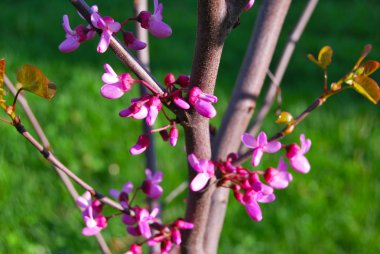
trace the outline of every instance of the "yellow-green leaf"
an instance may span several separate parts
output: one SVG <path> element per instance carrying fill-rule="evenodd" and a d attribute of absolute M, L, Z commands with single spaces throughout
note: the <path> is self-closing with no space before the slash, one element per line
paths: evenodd
<path fill-rule="evenodd" d="M 371 60 L 364 62 L 359 68 L 360 70 L 361 68 L 363 72 L 362 74 L 366 76 L 368 76 L 375 72 L 380 66 L 380 63 L 378 61 L 372 60 Z"/>
<path fill-rule="evenodd" d="M 322 68 L 325 68 L 331 63 L 332 59 L 333 51 L 331 47 L 329 46 L 324 46 L 320 51 L 318 56 L 318 60 L 319 64 Z"/>
<path fill-rule="evenodd" d="M 56 86 L 52 83 L 49 80 L 42 72 L 41 70 L 36 67 L 32 65 L 26 64 L 19 69 L 17 73 L 17 80 L 22 84 L 22 88 L 35 94 L 42 97 L 50 100 L 55 94 L 56 90 Z"/>
<path fill-rule="evenodd" d="M 353 80 L 353 87 L 357 92 L 361 94 L 373 103 L 377 104 L 380 99 L 380 89 L 378 85 L 375 80 L 374 80 L 369 77 L 360 75 L 360 76 L 355 77 Z"/>
<path fill-rule="evenodd" d="M 312 54 L 308 54 L 307 56 L 309 60 L 313 62 L 318 65 L 320 65 L 318 61 Z"/>
<path fill-rule="evenodd" d="M 294 118 L 289 112 L 281 112 L 278 117 L 276 121 L 275 122 L 279 124 L 289 124 L 293 122 Z"/>

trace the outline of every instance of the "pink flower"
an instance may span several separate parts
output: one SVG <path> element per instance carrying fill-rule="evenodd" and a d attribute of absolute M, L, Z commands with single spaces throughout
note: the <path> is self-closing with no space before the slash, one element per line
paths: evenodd
<path fill-rule="evenodd" d="M 292 182 L 292 176 L 287 170 L 287 166 L 284 161 L 282 157 L 281 158 L 277 167 L 278 168 L 274 168 L 270 167 L 265 171 L 264 178 L 267 183 L 274 188 L 281 189 L 286 188 L 288 185 L 291 180 Z"/>
<path fill-rule="evenodd" d="M 244 10 L 247 11 L 253 6 L 255 0 L 250 0 L 245 7 Z"/>
<path fill-rule="evenodd" d="M 120 23 L 114 21 L 114 19 L 108 16 L 102 18 L 97 12 L 93 12 L 91 15 L 91 21 L 94 27 L 95 27 L 102 30 L 102 34 L 101 34 L 99 43 L 97 47 L 97 51 L 100 53 L 104 53 L 107 49 L 110 43 L 110 40 L 113 33 L 117 33 L 121 28 L 121 27 Z"/>
<path fill-rule="evenodd" d="M 129 250 L 123 254 L 141 254 L 143 253 L 142 250 L 141 246 L 137 244 L 132 244 Z"/>
<path fill-rule="evenodd" d="M 257 140 L 251 135 L 247 133 L 244 133 L 241 138 L 242 141 L 244 145 L 248 147 L 253 149 L 252 164 L 254 166 L 258 166 L 261 160 L 262 156 L 264 152 L 270 153 L 274 153 L 280 150 L 281 148 L 281 143 L 276 141 L 269 142 L 268 143 L 266 134 L 264 132 L 260 132 L 258 136 Z"/>
<path fill-rule="evenodd" d="M 190 86 L 190 77 L 191 76 L 182 74 L 180 75 L 179 75 L 176 81 L 175 82 L 175 83 L 180 85 L 180 86 L 185 88 L 189 86 Z"/>
<path fill-rule="evenodd" d="M 129 32 L 123 31 L 123 40 L 126 46 L 131 49 L 134 50 L 141 50 L 145 48 L 147 44 L 141 41 L 136 39 L 132 32 Z"/>
<path fill-rule="evenodd" d="M 91 195 L 88 191 L 83 194 L 83 196 L 79 196 L 76 200 L 77 205 L 79 206 L 82 211 L 82 216 L 85 222 L 86 226 L 82 231 L 82 234 L 86 236 L 91 236 L 96 234 L 100 232 L 103 228 L 107 227 L 107 220 L 105 216 L 100 213 L 102 209 L 102 203 L 98 200 L 91 201 Z"/>
<path fill-rule="evenodd" d="M 310 170 L 310 164 L 308 160 L 304 155 L 308 152 L 311 146 L 311 140 L 309 139 L 306 140 L 305 135 L 301 134 L 300 138 L 301 144 L 301 148 L 296 144 L 291 144 L 287 149 L 286 157 L 289 159 L 290 164 L 293 169 L 301 173 L 308 173 Z"/>
<path fill-rule="evenodd" d="M 158 171 L 153 174 L 151 170 L 147 168 L 145 172 L 146 174 L 146 178 L 143 183 L 141 189 L 142 187 L 142 190 L 149 198 L 154 199 L 158 198 L 162 195 L 163 191 L 162 187 L 158 184 L 162 181 L 163 175 L 163 173 Z"/>
<path fill-rule="evenodd" d="M 202 92 L 201 88 L 194 86 L 190 91 L 189 96 L 189 100 L 190 104 L 194 106 L 195 110 L 201 115 L 208 118 L 212 118 L 216 115 L 216 111 L 214 107 L 213 107 L 211 103 L 216 103 L 217 101 L 217 97 L 213 95 Z"/>
<path fill-rule="evenodd" d="M 275 196 L 273 193 L 273 188 L 269 186 L 262 183 L 261 182 L 256 172 L 250 175 L 250 183 L 252 188 L 245 193 L 242 200 L 244 206 L 246 206 L 246 210 L 248 214 L 253 220 L 258 221 L 262 221 L 262 214 L 260 206 L 259 207 L 258 202 L 263 203 L 267 203 L 275 201 Z"/>
<path fill-rule="evenodd" d="M 148 29 L 151 34 L 157 37 L 163 38 L 168 37 L 172 34 L 172 31 L 170 26 L 163 22 L 162 21 L 162 15 L 163 7 L 162 3 L 158 4 L 158 0 L 154 0 L 154 11 L 153 15 L 148 11 L 143 11 L 138 15 L 137 19 L 140 23 L 143 28 Z"/>
<path fill-rule="evenodd" d="M 124 117 L 131 117 L 135 119 L 141 119 L 146 118 L 146 122 L 149 126 L 153 125 L 158 115 L 158 112 L 161 110 L 162 106 L 161 100 L 157 97 L 156 96 L 144 95 L 143 97 L 139 98 L 135 98 L 131 100 L 132 103 L 130 107 L 119 112 L 119 116 Z"/>
<path fill-rule="evenodd" d="M 136 144 L 130 149 L 130 153 L 133 155 L 137 155 L 140 154 L 146 150 L 150 143 L 148 135 L 144 134 L 142 135 L 140 135 Z"/>
<path fill-rule="evenodd" d="M 104 64 L 104 68 L 106 72 L 102 75 L 102 80 L 105 84 L 102 86 L 101 91 L 100 90 L 102 96 L 109 99 L 115 99 L 119 98 L 124 95 L 123 94 L 131 89 L 132 85 L 136 82 L 128 73 L 124 73 L 118 76 L 109 64 Z"/>
<path fill-rule="evenodd" d="M 141 235 L 146 238 L 150 238 L 152 235 L 150 227 L 150 223 L 152 223 L 155 221 L 155 217 L 158 215 L 159 211 L 159 209 L 158 208 L 152 209 L 154 210 L 150 213 L 149 214 L 148 210 L 142 208 L 136 210 L 136 216 L 137 224 L 138 224 L 137 228 L 140 234 Z M 128 232 L 132 232 L 134 230 L 129 229 Z"/>
<path fill-rule="evenodd" d="M 129 194 L 133 189 L 133 183 L 131 182 L 127 182 L 123 187 L 121 191 L 119 191 L 115 189 L 111 189 L 110 191 L 110 195 L 113 197 L 118 199 L 122 207 L 126 209 L 129 209 L 129 203 L 128 205 L 129 199 Z"/>
<path fill-rule="evenodd" d="M 204 188 L 206 185 L 209 179 L 214 176 L 214 164 L 210 161 L 205 159 L 203 160 L 198 160 L 198 159 L 194 154 L 190 154 L 189 156 L 188 154 L 188 160 L 190 164 L 193 168 L 198 173 L 193 179 L 190 184 L 190 187 L 192 191 L 196 192 Z"/>
<path fill-rule="evenodd" d="M 66 33 L 66 38 L 59 46 L 59 50 L 64 53 L 68 53 L 74 51 L 81 45 L 79 44 L 83 42 L 91 39 L 95 36 L 95 32 L 90 26 L 86 27 L 84 25 L 80 25 L 75 28 L 75 30 L 72 30 L 70 26 L 68 16 L 64 14 L 63 19 L 63 27 Z"/>

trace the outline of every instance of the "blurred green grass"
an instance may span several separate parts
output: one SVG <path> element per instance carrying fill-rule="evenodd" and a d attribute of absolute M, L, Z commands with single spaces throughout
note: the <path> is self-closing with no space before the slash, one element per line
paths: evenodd
<path fill-rule="evenodd" d="M 380 141 L 380 109 L 351 90 L 332 99 L 306 119 L 291 137 L 286 137 L 285 142 L 296 141 L 300 133 L 304 133 L 313 140 L 313 146 L 308 154 L 313 170 L 307 175 L 294 175 L 294 180 L 288 189 L 277 192 L 277 201 L 263 206 L 264 220 L 260 223 L 252 222 L 241 205 L 231 200 L 220 244 L 220 253 L 380 253 L 380 203 L 379 145 Z M 144 176 L 142 157 L 130 157 L 128 150 L 135 142 L 140 131 L 140 122 L 128 119 L 122 119 L 117 116 L 118 111 L 128 105 L 129 100 L 137 92 L 132 92 L 123 99 L 115 101 L 103 100 L 99 94 L 104 63 L 108 62 L 119 72 L 125 70 L 109 51 L 102 55 L 95 53 L 97 39 L 81 45 L 80 49 L 70 54 L 62 54 L 56 49 L 65 36 L 61 27 L 62 14 L 68 13 L 73 27 L 81 21 L 68 1 L 18 1 L 2 0 L 0 4 L 0 56 L 6 58 L 8 75 L 15 81 L 14 71 L 24 63 L 31 63 L 41 68 L 59 88 L 56 96 L 50 103 L 28 94 L 30 103 L 46 131 L 56 154 L 66 165 L 101 191 L 107 193 L 110 188 L 120 188 L 128 179 L 138 183 Z M 0 151 L 0 253 L 99 253 L 95 240 L 79 235 L 83 224 L 79 213 L 53 170 L 30 145 L 20 138 L 13 128 L 1 123 Z M 370 43 L 375 47 L 368 59 L 380 59 L 379 4 L 377 0 L 353 1 L 321 1 L 297 46 L 282 85 L 284 110 L 299 114 L 322 90 L 322 72 L 305 58 L 307 53 L 316 53 L 324 45 L 331 45 L 335 51 L 330 72 L 330 80 L 336 80 L 352 67 L 365 44 Z M 180 1 L 165 1 L 164 18 L 173 28 L 173 37 L 166 39 L 151 38 L 152 71 L 161 81 L 167 71 L 177 74 L 190 72 L 195 34 L 196 8 L 192 0 Z M 257 1 L 256 6 L 242 16 L 240 25 L 227 40 L 221 64 L 216 93 L 220 100 L 216 107 L 220 113 L 226 108 L 251 32 L 252 23 L 255 19 L 261 1 Z M 182 139 L 174 149 L 158 140 L 158 167 L 165 172 L 164 185 L 166 194 L 186 179 L 187 172 Z M 131 1 L 98 1 L 101 12 L 120 20 L 132 14 Z M 122 252 L 131 239 L 127 237 L 121 224 L 115 219 L 103 233 L 114 248 Z M 306 1 L 294 1 L 276 52 L 273 68 Z M 164 221 L 183 215 L 185 192 L 165 208 Z M 279 128 L 272 124 L 276 116 L 270 114 L 262 129 L 272 134 Z M 211 122 L 218 127 L 223 113 Z M 177 154 L 183 154 L 183 160 L 175 159 Z M 120 171 L 111 175 L 112 168 Z M 380 74 L 374 76 L 379 81 Z"/>

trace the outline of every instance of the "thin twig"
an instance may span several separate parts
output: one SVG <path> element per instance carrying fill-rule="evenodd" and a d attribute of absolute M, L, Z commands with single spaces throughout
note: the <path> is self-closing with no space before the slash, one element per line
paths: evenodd
<path fill-rule="evenodd" d="M 170 203 L 179 195 L 188 188 L 188 183 L 189 182 L 185 181 L 181 183 L 177 188 L 170 192 L 168 196 L 166 197 L 164 201 L 165 205 L 166 205 Z"/>
<path fill-rule="evenodd" d="M 290 60 L 292 56 L 297 43 L 299 40 L 319 0 L 309 0 L 301 16 L 289 38 L 280 60 L 275 72 L 274 78 L 271 78 L 271 82 L 264 101 L 248 132 L 252 135 L 255 136 L 261 126 L 262 122 L 268 113 L 272 105 L 277 91 L 279 87 Z"/>
<path fill-rule="evenodd" d="M 120 211 L 122 211 L 128 214 L 132 211 L 126 210 L 118 203 L 96 191 L 93 187 L 84 181 L 75 174 L 65 166 L 55 157 L 53 153 L 44 148 L 43 145 L 38 142 L 25 128 L 21 123 L 20 117 L 16 117 L 13 124 L 20 134 L 30 142 L 44 157 L 48 161 L 55 167 L 64 173 L 68 176 L 85 190 L 90 192 L 92 196 L 93 196 L 99 200 L 104 204 L 106 204 Z"/>
<path fill-rule="evenodd" d="M 28 118 L 42 143 L 44 148 L 49 150 L 51 149 L 49 141 L 42 128 L 30 107 L 27 101 L 24 96 L 20 95 L 18 97 L 18 101 L 21 105 Z M 70 180 L 67 175 L 62 172 L 56 167 L 54 166 L 56 171 L 59 176 L 73 199 L 76 200 L 79 195 L 75 188 Z M 95 234 L 95 236 L 100 248 L 104 254 L 110 254 L 111 252 L 101 233 Z M 14 96 L 17 92 L 16 88 L 6 75 L 4 75 L 4 81 L 6 85 Z"/>

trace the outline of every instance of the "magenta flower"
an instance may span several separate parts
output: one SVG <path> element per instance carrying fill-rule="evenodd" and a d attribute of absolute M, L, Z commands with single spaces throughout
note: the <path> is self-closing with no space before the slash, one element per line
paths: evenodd
<path fill-rule="evenodd" d="M 193 154 L 189 154 L 188 156 L 188 160 L 190 164 L 193 168 L 198 173 L 193 179 L 190 184 L 190 187 L 192 191 L 196 192 L 204 188 L 206 185 L 209 179 L 214 176 L 215 172 L 214 171 L 214 164 L 210 161 L 205 159 L 203 160 L 198 160 L 198 158 Z"/>
<path fill-rule="evenodd" d="M 141 246 L 137 244 L 132 244 L 129 250 L 123 254 L 141 254 L 143 253 L 142 250 Z"/>
<path fill-rule="evenodd" d="M 137 18 L 138 22 L 140 22 L 142 28 L 148 29 L 148 31 L 154 36 L 162 38 L 169 37 L 172 33 L 171 27 L 162 21 L 163 17 L 162 16 L 163 7 L 162 3 L 158 4 L 158 0 L 154 0 L 154 11 L 153 15 L 148 11 L 141 11 Z"/>
<path fill-rule="evenodd" d="M 253 6 L 255 0 L 250 0 L 245 7 L 244 10 L 247 11 Z"/>
<path fill-rule="evenodd" d="M 301 173 L 308 173 L 310 170 L 310 164 L 308 160 L 304 155 L 308 152 L 311 146 L 311 141 L 310 139 L 306 139 L 304 134 L 301 134 L 300 138 L 301 146 L 300 148 L 297 144 L 291 144 L 287 149 L 286 157 L 289 159 L 290 164 L 293 169 Z"/>
<path fill-rule="evenodd" d="M 146 118 L 146 122 L 149 126 L 153 125 L 158 115 L 158 112 L 161 110 L 162 106 L 161 100 L 157 97 L 156 96 L 144 95 L 143 97 L 139 98 L 135 98 L 131 100 L 131 104 L 132 103 L 130 107 L 119 112 L 119 116 L 124 117 L 131 117 L 135 119 L 141 119 Z"/>
<path fill-rule="evenodd" d="M 110 195 L 115 198 L 119 200 L 120 203 L 123 208 L 128 209 L 129 207 L 129 203 L 128 205 L 129 199 L 129 194 L 133 189 L 133 183 L 131 182 L 127 182 L 123 187 L 121 191 L 119 191 L 115 189 L 111 189 L 110 191 Z"/>
<path fill-rule="evenodd" d="M 195 110 L 201 115 L 208 118 L 212 118 L 216 115 L 216 111 L 214 107 L 213 107 L 211 103 L 216 103 L 217 101 L 217 97 L 213 95 L 202 92 L 201 88 L 194 86 L 190 91 L 189 96 L 189 100 L 190 104 L 194 106 Z"/>
<path fill-rule="evenodd" d="M 123 31 L 123 40 L 126 46 L 131 49 L 134 50 L 141 50 L 145 48 L 147 44 L 139 40 L 137 40 L 132 32 L 129 32 Z"/>
<path fill-rule="evenodd" d="M 130 149 L 130 153 L 133 155 L 137 155 L 140 154 L 146 150 L 150 143 L 148 135 L 144 134 L 142 135 L 140 135 L 136 144 Z"/>
<path fill-rule="evenodd" d="M 163 176 L 163 172 L 158 171 L 153 174 L 151 170 L 147 168 L 145 172 L 146 174 L 146 179 L 143 181 L 142 186 L 142 190 L 149 198 L 154 199 L 158 198 L 162 195 L 163 191 L 162 187 L 158 184 L 162 181 Z"/>
<path fill-rule="evenodd" d="M 267 203 L 275 201 L 275 196 L 273 193 L 273 188 L 269 186 L 262 183 L 261 182 L 256 172 L 250 175 L 250 179 L 251 189 L 247 191 L 244 195 L 242 199 L 243 205 L 245 205 L 248 214 L 253 220 L 258 221 L 262 221 L 262 214 L 261 209 L 258 202 L 263 203 Z"/>
<path fill-rule="evenodd" d="M 100 213 L 102 209 L 102 203 L 98 200 L 91 201 L 91 196 L 90 192 L 86 191 L 83 195 L 78 197 L 76 200 L 77 205 L 79 206 L 82 211 L 82 216 L 85 222 L 86 226 L 82 231 L 82 234 L 86 236 L 91 236 L 96 234 L 100 232 L 103 228 L 107 227 L 107 220 L 105 216 Z"/>
<path fill-rule="evenodd" d="M 73 31 L 71 28 L 69 22 L 68 16 L 64 14 L 63 19 L 63 27 L 66 33 L 66 38 L 59 46 L 59 50 L 64 53 L 68 53 L 74 51 L 81 45 L 79 44 L 83 42 L 92 39 L 95 35 L 96 33 L 90 26 L 86 27 L 83 25 L 78 25 Z"/>
<path fill-rule="evenodd" d="M 282 189 L 287 187 L 290 181 L 292 181 L 292 175 L 287 170 L 287 166 L 284 161 L 282 157 L 281 158 L 277 167 L 278 168 L 274 168 L 270 167 L 265 171 L 264 178 L 267 183 L 273 188 Z"/>
<path fill-rule="evenodd" d="M 105 84 L 102 86 L 101 91 L 100 90 L 102 96 L 109 99 L 115 99 L 119 98 L 124 95 L 123 94 L 131 89 L 132 85 L 136 82 L 128 73 L 124 73 L 118 76 L 109 64 L 104 64 L 104 68 L 106 72 L 102 75 L 102 80 Z"/>
<path fill-rule="evenodd" d="M 119 22 L 115 22 L 114 19 L 108 16 L 102 18 L 97 12 L 93 12 L 91 15 L 91 22 L 93 25 L 95 27 L 102 30 L 102 34 L 101 34 L 99 43 L 97 47 L 97 51 L 100 53 L 104 53 L 107 49 L 110 43 L 110 40 L 113 33 L 117 33 L 121 28 L 121 26 Z"/>
<path fill-rule="evenodd" d="M 249 148 L 253 149 L 252 161 L 252 165 L 254 166 L 258 166 L 260 162 L 264 152 L 270 153 L 274 153 L 280 150 L 281 148 L 281 143 L 276 141 L 268 142 L 266 134 L 264 132 L 260 132 L 258 136 L 257 140 L 251 135 L 247 133 L 244 133 L 241 138 L 243 144 Z"/>
<path fill-rule="evenodd" d="M 156 220 L 155 218 L 158 214 L 159 213 L 159 209 L 158 208 L 152 209 L 154 210 L 150 213 L 149 214 L 148 210 L 141 208 L 143 209 L 139 209 L 135 210 L 137 223 L 138 224 L 137 228 L 140 234 L 141 235 L 147 239 L 151 237 L 152 235 L 150 227 L 150 223 L 152 223 Z M 127 231 L 130 232 L 131 228 Z"/>

